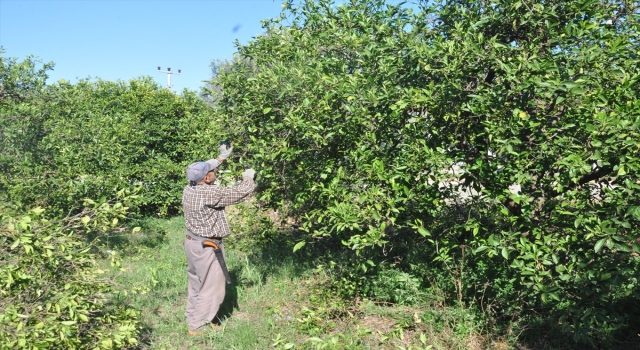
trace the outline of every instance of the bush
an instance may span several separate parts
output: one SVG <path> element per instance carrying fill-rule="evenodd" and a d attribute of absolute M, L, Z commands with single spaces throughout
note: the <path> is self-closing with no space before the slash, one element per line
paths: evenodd
<path fill-rule="evenodd" d="M 4 281 L 0 290 L 0 349 L 56 349 L 89 348 L 118 349 L 135 347 L 137 343 L 139 313 L 128 306 L 109 303 L 109 295 L 113 290 L 113 284 L 103 276 L 104 272 L 96 268 L 94 260 L 96 256 L 91 251 L 93 245 L 86 245 L 86 237 L 81 234 L 91 230 L 105 231 L 123 217 L 127 208 L 118 203 L 86 204 L 90 207 L 73 216 L 58 220 L 46 220 L 45 210 L 40 208 L 33 209 L 25 215 L 3 213 L 0 225 L 0 280 Z"/>
<path fill-rule="evenodd" d="M 184 172 L 187 165 L 195 161 L 208 159 L 217 155 L 217 143 L 226 136 L 221 132 L 222 126 L 214 122 L 218 117 L 194 92 L 186 90 L 179 96 L 161 87 L 150 78 L 144 77 L 126 82 L 116 82 L 83 80 L 74 85 L 63 80 L 50 86 L 45 85 L 46 72 L 53 64 L 40 67 L 35 59 L 29 58 L 21 62 L 0 56 L 2 83 L 0 91 L 0 122 L 2 137 L 0 141 L 0 200 L 17 205 L 34 205 L 47 206 L 62 216 L 82 198 L 113 198 L 119 189 L 139 189 L 138 201 L 128 203 L 133 212 L 163 216 L 180 210 L 180 193 L 185 183 Z"/>
<path fill-rule="evenodd" d="M 421 280 L 411 274 L 393 269 L 386 269 L 378 272 L 377 276 L 367 281 L 363 289 L 369 296 L 376 300 L 390 302 L 405 305 L 417 304 L 425 301 L 425 294 L 423 290 Z"/>
<path fill-rule="evenodd" d="M 328 1 L 304 1 L 298 6 L 289 5 L 281 17 L 265 24 L 268 33 L 237 49 L 241 59 L 218 73 L 212 85 L 219 88 L 218 108 L 229 117 L 236 139 L 244 140 L 246 155 L 253 157 L 261 176 L 261 199 L 296 216 L 310 235 L 307 244 L 321 244 L 323 236 L 340 241 L 355 254 L 345 275 L 360 294 L 365 284 L 358 282 L 388 262 L 409 274 L 413 266 L 428 266 L 418 278 L 425 280 L 444 271 L 452 274 L 454 298 L 470 302 L 488 294 L 514 306 L 511 311 L 535 310 L 574 328 L 575 339 L 589 343 L 627 334 L 638 314 L 638 279 L 640 216 L 638 203 L 640 150 L 640 61 L 637 46 L 640 29 L 636 8 L 630 2 L 581 0 L 528 3 L 518 0 L 494 1 L 438 1 L 416 12 L 379 1 L 353 1 L 335 7 Z M 466 271 L 478 266 L 488 269 L 488 276 Z"/>

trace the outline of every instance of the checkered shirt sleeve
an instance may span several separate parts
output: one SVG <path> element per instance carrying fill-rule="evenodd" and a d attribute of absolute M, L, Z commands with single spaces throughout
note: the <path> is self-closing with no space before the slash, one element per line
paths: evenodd
<path fill-rule="evenodd" d="M 187 229 L 198 236 L 207 237 L 227 237 L 231 232 L 224 210 L 226 206 L 239 203 L 247 199 L 251 194 L 255 188 L 255 184 L 252 179 L 246 178 L 238 186 L 230 187 L 224 187 L 213 185 L 186 186 L 183 191 L 182 201 L 184 212 L 184 216 Z"/>

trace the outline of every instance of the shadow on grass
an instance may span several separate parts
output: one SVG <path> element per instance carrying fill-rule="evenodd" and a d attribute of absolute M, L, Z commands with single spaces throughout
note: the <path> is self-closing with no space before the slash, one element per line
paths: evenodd
<path fill-rule="evenodd" d="M 154 329 L 147 324 L 142 322 L 139 326 L 140 332 L 139 330 L 138 342 L 138 346 L 134 348 L 137 349 L 149 349 L 153 343 L 152 339 L 154 331 Z"/>
<path fill-rule="evenodd" d="M 558 322 L 559 315 L 536 315 L 523 321 L 522 332 L 518 338 L 518 343 L 526 349 L 555 349 L 559 350 L 572 349 L 594 349 L 627 350 L 640 349 L 640 315 L 637 305 L 617 305 L 627 311 L 626 315 L 627 323 L 618 325 L 618 329 L 614 330 L 610 325 L 608 330 L 603 324 L 600 328 L 592 326 L 587 329 L 577 330 L 566 322 Z M 576 337 L 576 331 L 580 333 Z M 623 300 L 622 304 L 626 304 Z"/>
<path fill-rule="evenodd" d="M 338 239 L 332 238 L 317 240 L 293 253 L 293 248 L 298 241 L 304 239 L 303 233 L 293 231 L 281 230 L 267 235 L 256 232 L 240 238 L 233 245 L 233 249 L 247 252 L 248 263 L 258 270 L 259 279 L 251 278 L 243 281 L 240 275 L 233 279 L 241 286 L 250 286 L 256 283 L 264 284 L 269 277 L 276 276 L 302 277 L 310 275 L 317 265 L 331 261 L 339 267 L 348 268 L 354 259 Z M 602 349 L 625 350 L 640 349 L 640 305 L 636 304 L 637 299 L 631 297 L 614 305 L 610 305 L 612 309 L 623 310 L 625 314 L 619 318 L 627 321 L 626 325 L 621 323 L 618 330 L 590 329 L 591 336 L 576 337 L 573 329 L 566 324 L 561 324 L 557 321 L 559 317 L 547 314 L 540 317 L 522 320 L 520 328 L 522 332 L 517 338 L 515 348 L 532 350 L 543 349 Z M 408 256 L 423 246 L 415 244 L 408 244 L 404 255 Z M 231 311 L 234 306 L 229 306 Z"/>
<path fill-rule="evenodd" d="M 307 243 L 303 248 L 295 252 L 293 250 L 295 244 L 305 238 L 302 232 L 294 230 L 278 230 L 267 235 L 255 233 L 238 238 L 232 236 L 231 249 L 245 253 L 248 265 L 257 270 L 252 273 L 260 276 L 259 280 L 245 276 L 240 276 L 245 286 L 251 286 L 257 283 L 264 284 L 269 277 L 284 276 L 295 278 L 306 276 L 320 264 L 329 260 L 333 260 L 337 263 L 348 260 L 348 257 L 338 256 L 335 252 L 344 251 L 344 247 L 337 239 L 327 238 Z M 335 250 L 337 244 L 341 247 Z"/>
<path fill-rule="evenodd" d="M 130 223 L 131 226 L 141 227 L 140 231 L 133 232 L 132 227 L 125 227 L 115 232 L 98 234 L 94 233 L 88 235 L 87 240 L 90 242 L 95 242 L 101 253 L 108 250 L 116 250 L 123 256 L 130 256 L 138 254 L 141 248 L 156 248 L 161 246 L 167 242 L 167 230 L 159 223 L 152 220 L 148 219 Z"/>
<path fill-rule="evenodd" d="M 238 283 L 234 282 L 239 280 L 239 273 L 238 269 L 234 269 L 229 271 L 232 283 L 226 286 L 226 291 L 225 298 L 216 316 L 217 321 L 221 322 L 226 319 L 230 318 L 235 310 L 239 309 L 238 298 Z M 214 319 L 214 323 L 216 322 Z"/>

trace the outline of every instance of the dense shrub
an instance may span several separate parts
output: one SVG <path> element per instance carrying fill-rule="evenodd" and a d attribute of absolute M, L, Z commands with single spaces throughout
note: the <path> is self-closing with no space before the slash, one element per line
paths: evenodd
<path fill-rule="evenodd" d="M 120 204 L 99 203 L 87 201 L 88 207 L 76 215 L 56 220 L 48 220 L 44 209 L 36 208 L 23 215 L 0 212 L 0 278 L 3 282 L 0 288 L 0 349 L 18 349 L 125 348 L 137 346 L 138 312 L 124 305 L 111 304 L 108 300 L 109 293 L 113 291 L 113 286 L 94 263 L 95 255 L 90 252 L 92 246 L 87 246 L 85 233 L 92 231 L 105 232 L 117 224 L 119 218 L 123 218 L 127 209 Z"/>
<path fill-rule="evenodd" d="M 217 151 L 217 143 L 224 137 L 221 126 L 214 122 L 212 111 L 194 92 L 185 90 L 180 96 L 162 88 L 149 78 L 141 78 L 125 82 L 116 82 L 83 80 L 75 84 L 62 81 L 50 86 L 45 86 L 46 72 L 50 65 L 40 66 L 31 57 L 22 62 L 1 57 L 4 77 L 1 91 L 6 91 L 0 101 L 0 123 L 2 135 L 0 154 L 2 173 L 0 177 L 0 199 L 18 205 L 43 205 L 63 213 L 83 198 L 112 198 L 119 189 L 139 187 L 139 202 L 132 204 L 132 210 L 139 210 L 143 213 L 165 215 L 179 210 L 180 191 L 184 183 L 184 169 L 190 162 L 211 158 Z"/>
<path fill-rule="evenodd" d="M 47 70 L 52 68 L 52 64 L 43 64 L 31 56 L 20 62 L 15 59 L 4 57 L 0 50 L 0 196 L 5 196 L 11 185 L 12 178 L 16 176 L 28 176 L 20 173 L 17 165 L 22 163 L 27 170 L 40 161 L 41 153 L 38 149 L 38 142 L 43 136 L 43 124 L 46 118 L 40 111 L 47 99 L 43 91 L 45 84 Z"/>
<path fill-rule="evenodd" d="M 530 2 L 518 0 L 488 1 L 456 1 L 436 2 L 415 12 L 379 1 L 352 1 L 335 7 L 328 1 L 303 1 L 297 8 L 290 4 L 280 19 L 266 23 L 266 34 L 237 49 L 242 59 L 220 71 L 212 83 L 222 95 L 216 103 L 246 146 L 244 150 L 260 168 L 263 200 L 290 212 L 320 245 L 324 238 L 343 244 L 353 255 L 346 275 L 356 293 L 368 288 L 362 277 L 382 268 L 398 268 L 427 280 L 449 273 L 453 300 L 499 299 L 505 306 L 497 314 L 536 310 L 572 327 L 576 340 L 610 339 L 613 333 L 624 337 L 639 314 L 638 264 L 640 220 L 638 171 L 640 167 L 640 68 L 638 8 L 636 2 L 583 0 Z"/>
<path fill-rule="evenodd" d="M 138 312 L 112 299 L 113 285 L 95 265 L 94 245 L 90 240 L 116 229 L 127 213 L 167 215 L 178 210 L 186 165 L 198 159 L 203 160 L 215 156 L 218 141 L 223 138 L 220 126 L 212 122 L 211 110 L 194 92 L 184 91 L 180 96 L 163 89 L 148 78 L 117 82 L 83 80 L 76 84 L 61 81 L 48 87 L 45 83 L 47 70 L 53 66 L 29 57 L 21 61 L 0 56 L 0 227 L 0 344 L 0 348 L 119 348 L 137 347 Z M 118 198 L 118 203 L 110 203 L 107 198 Z"/>

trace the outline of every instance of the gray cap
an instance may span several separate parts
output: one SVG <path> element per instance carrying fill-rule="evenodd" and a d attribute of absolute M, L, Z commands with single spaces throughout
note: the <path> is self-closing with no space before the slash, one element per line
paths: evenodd
<path fill-rule="evenodd" d="M 207 162 L 195 162 L 188 166 L 186 173 L 186 178 L 190 181 L 198 182 L 202 181 L 207 173 L 213 170 L 217 167 Z"/>

